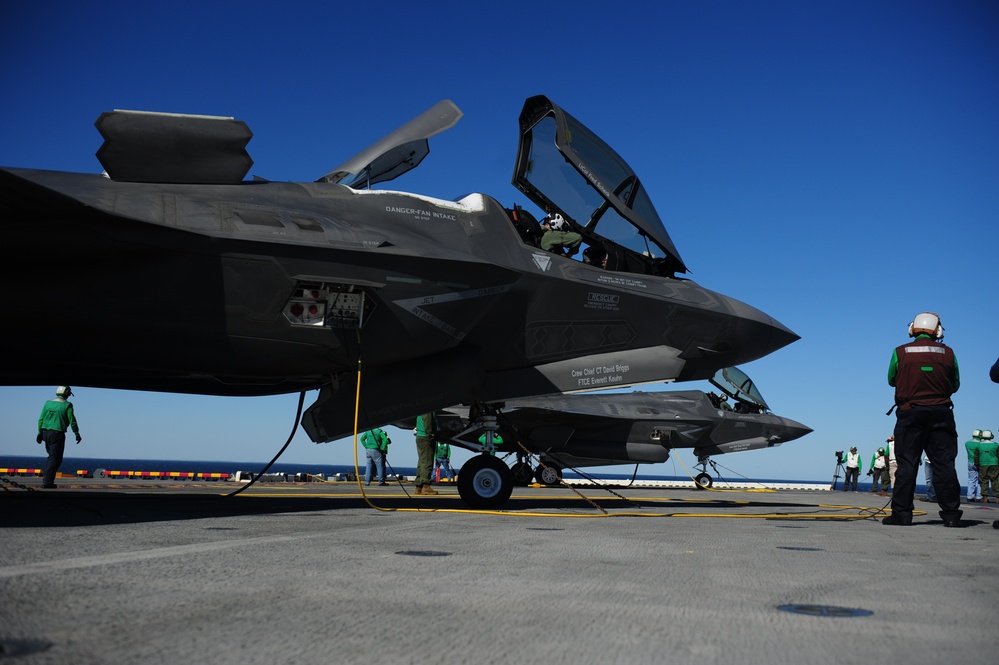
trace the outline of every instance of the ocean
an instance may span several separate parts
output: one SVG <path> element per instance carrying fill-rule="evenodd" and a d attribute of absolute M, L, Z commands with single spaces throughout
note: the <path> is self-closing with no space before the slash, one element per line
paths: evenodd
<path fill-rule="evenodd" d="M 144 471 L 167 472 L 221 473 L 233 475 L 238 471 L 258 474 L 265 466 L 266 462 L 172 460 L 146 460 L 111 458 L 88 458 L 65 456 L 60 472 L 74 476 L 78 470 L 85 470 L 92 474 L 98 469 L 109 471 Z M 333 465 L 309 463 L 285 463 L 277 462 L 268 470 L 267 474 L 286 474 L 290 476 L 305 474 L 329 478 L 337 474 L 348 475 L 355 473 L 352 465 Z M 46 461 L 45 456 L 0 456 L 0 468 L 34 468 L 43 469 Z M 829 483 L 832 479 L 753 479 L 720 476 L 716 480 L 737 482 L 754 481 L 765 485 L 769 483 Z M 690 480 L 686 477 L 649 473 L 638 473 L 635 480 L 662 480 L 677 481 Z M 602 479 L 628 481 L 633 477 L 633 473 L 611 473 L 601 472 L 597 475 Z M 393 467 L 394 473 L 410 478 L 415 477 L 416 471 L 414 467 Z M 858 491 L 870 490 L 870 482 L 860 481 L 858 485 Z M 585 477 L 566 469 L 564 474 L 567 479 Z M 916 494 L 925 493 L 925 485 L 917 484 Z M 842 478 L 837 483 L 837 489 L 842 489 Z M 593 477 L 585 468 L 581 471 L 589 477 Z M 649 470 L 653 469 L 655 465 L 648 465 Z M 962 496 L 966 490 L 962 487 Z M 362 464 L 361 473 L 365 470 Z"/>

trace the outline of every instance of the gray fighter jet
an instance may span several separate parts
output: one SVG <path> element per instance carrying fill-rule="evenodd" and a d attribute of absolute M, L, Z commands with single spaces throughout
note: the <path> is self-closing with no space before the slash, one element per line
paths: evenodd
<path fill-rule="evenodd" d="M 710 380 L 723 394 L 688 391 L 576 394 L 511 400 L 487 415 L 473 409 L 453 408 L 440 413 L 438 417 L 450 443 L 484 454 L 469 459 L 459 471 L 457 486 L 463 501 L 476 508 L 497 508 L 507 501 L 515 485 L 526 485 L 534 478 L 541 484 L 559 485 L 563 468 L 666 462 L 674 449 L 692 448 L 701 471 L 694 479 L 697 487 L 710 488 L 714 480 L 707 470 L 712 455 L 774 447 L 805 435 L 813 430 L 798 422 L 772 414 L 752 381 L 738 368 L 726 368 Z M 515 456 L 517 461 L 510 468 L 500 457 Z"/>
<path fill-rule="evenodd" d="M 538 215 L 478 193 L 454 201 L 370 187 L 413 169 L 429 153 L 428 137 L 453 126 L 463 114 L 450 100 L 438 104 L 315 182 L 244 180 L 252 163 L 245 149 L 251 135 L 246 125 L 231 118 L 124 111 L 104 113 L 95 124 L 106 140 L 97 153 L 105 175 L 0 168 L 0 221 L 2 225 L 0 305 L 8 314 L 4 337 L 8 353 L 0 368 L 0 384 L 11 385 L 57 384 L 215 395 L 263 395 L 320 390 L 301 422 L 316 443 L 342 438 L 358 427 L 369 428 L 438 408 L 584 389 L 709 378 L 720 368 L 752 361 L 799 338 L 765 313 L 678 276 L 687 270 L 639 178 L 612 148 L 549 100 L 541 96 L 528 99 L 523 108 L 514 183 L 538 208 Z M 580 239 L 574 257 L 558 246 L 543 251 L 538 216 L 558 214 Z"/>

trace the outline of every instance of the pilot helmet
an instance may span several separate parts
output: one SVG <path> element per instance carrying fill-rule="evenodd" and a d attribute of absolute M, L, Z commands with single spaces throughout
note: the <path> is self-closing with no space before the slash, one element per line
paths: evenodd
<path fill-rule="evenodd" d="M 992 431 L 988 430 L 982 430 L 981 434 L 981 438 L 986 441 L 990 441 L 994 439 Z"/>
<path fill-rule="evenodd" d="M 557 230 L 562 230 L 565 224 L 565 221 L 561 214 L 556 212 L 549 215 L 548 222 L 552 229 Z"/>
<path fill-rule="evenodd" d="M 927 334 L 936 339 L 943 339 L 944 335 L 944 330 L 938 315 L 930 312 L 924 312 L 917 315 L 909 326 L 908 333 L 910 337 L 915 337 L 919 334 Z"/>
<path fill-rule="evenodd" d="M 72 391 L 70 386 L 59 386 L 56 390 L 56 397 L 69 397 L 73 395 Z"/>

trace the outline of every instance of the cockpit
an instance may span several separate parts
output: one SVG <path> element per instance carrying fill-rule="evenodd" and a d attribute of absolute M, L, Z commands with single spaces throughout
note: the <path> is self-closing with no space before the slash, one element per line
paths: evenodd
<path fill-rule="evenodd" d="M 761 414 L 769 412 L 769 407 L 756 387 L 754 382 L 741 370 L 735 367 L 720 369 L 710 381 L 716 387 L 724 394 L 709 393 L 708 395 L 715 407 L 724 410 L 730 410 L 740 413 L 746 413 Z M 728 403 L 728 398 L 732 399 L 734 403 Z"/>
<path fill-rule="evenodd" d="M 565 224 L 562 232 L 571 235 L 573 244 L 579 246 L 578 260 L 609 270 L 670 277 L 688 271 L 639 177 L 615 151 L 587 127 L 542 95 L 527 99 L 519 118 L 520 138 L 513 183 L 545 215 L 542 220 L 518 205 L 508 211 L 524 242 L 540 247 L 544 245 L 542 222 L 558 216 Z M 354 188 L 367 188 L 375 183 L 388 181 L 417 166 L 428 153 L 428 138 L 455 125 L 463 113 L 450 100 L 444 100 L 326 175 L 320 181 L 346 184 Z M 574 246 L 568 255 L 577 256 Z"/>
<path fill-rule="evenodd" d="M 543 96 L 536 96 L 527 100 L 520 117 L 520 142 L 513 184 L 548 215 L 558 214 L 567 220 L 572 231 L 580 234 L 586 248 L 582 252 L 582 260 L 614 270 L 671 277 L 678 273 L 686 272 L 686 268 L 666 230 L 641 181 L 627 163 L 609 146 L 580 122 Z"/>

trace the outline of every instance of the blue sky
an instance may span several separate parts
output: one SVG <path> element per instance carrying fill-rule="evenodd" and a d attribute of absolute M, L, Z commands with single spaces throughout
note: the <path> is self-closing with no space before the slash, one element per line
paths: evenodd
<path fill-rule="evenodd" d="M 866 459 L 894 427 L 886 370 L 893 346 L 906 342 L 906 325 L 920 310 L 939 312 L 963 372 L 955 412 L 962 441 L 976 428 L 999 430 L 999 388 L 986 375 L 999 354 L 994 278 L 999 218 L 999 5 L 991 1 L 663 2 L 645 9 L 597 3 L 506 2 L 495 9 L 469 2 L 382 2 L 370 8 L 307 2 L 255 5 L 242 2 L 40 2 L 0 6 L 1 165 L 99 173 L 97 116 L 114 108 L 235 116 L 251 126 L 252 174 L 275 180 L 313 180 L 442 98 L 452 99 L 466 114 L 456 127 L 431 141 L 431 154 L 418 169 L 391 187 L 449 199 L 478 190 L 509 204 L 527 202 L 510 183 L 516 149 L 517 117 L 525 98 L 544 93 L 614 146 L 642 177 L 695 281 L 760 308 L 801 335 L 801 341 L 742 368 L 754 378 L 774 411 L 812 426 L 814 434 L 777 448 L 716 458 L 734 476 L 826 480 L 834 468 L 833 452 L 856 444 Z M 68 453 L 96 457 L 268 461 L 292 431 L 298 395 L 233 399 L 79 388 L 75 400 L 85 439 Z M 38 411 L 55 387 L 0 387 L 0 455 L 38 455 L 33 439 Z M 316 445 L 299 431 L 282 462 L 352 463 L 350 441 Z M 390 463 L 415 465 L 411 433 L 394 430 Z M 50 305 L 44 312 L 7 314 L 46 317 L 73 332 Z M 668 463 L 644 471 L 683 472 L 683 466 Z"/>

